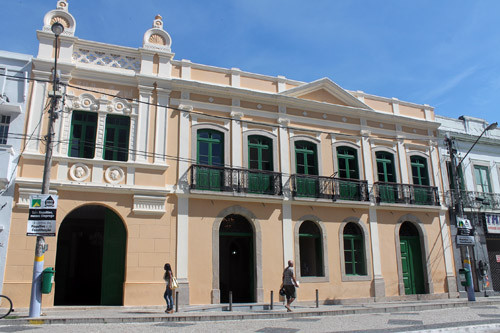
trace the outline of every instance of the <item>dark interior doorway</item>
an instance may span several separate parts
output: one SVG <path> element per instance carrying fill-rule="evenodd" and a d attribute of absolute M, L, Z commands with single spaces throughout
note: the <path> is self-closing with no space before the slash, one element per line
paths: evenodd
<path fill-rule="evenodd" d="M 77 209 L 68 214 L 61 224 L 58 234 L 56 259 L 55 290 L 54 305 L 123 305 L 123 287 L 125 267 L 126 237 L 126 231 L 122 221 L 114 212 L 104 207 L 95 205 L 89 205 Z"/>
<path fill-rule="evenodd" d="M 219 231 L 219 273 L 220 283 L 221 303 L 229 303 L 229 291 L 232 291 L 233 302 L 238 303 L 255 302 L 255 295 L 254 244 L 252 225 L 243 217 L 239 215 L 229 215 L 222 221 Z"/>

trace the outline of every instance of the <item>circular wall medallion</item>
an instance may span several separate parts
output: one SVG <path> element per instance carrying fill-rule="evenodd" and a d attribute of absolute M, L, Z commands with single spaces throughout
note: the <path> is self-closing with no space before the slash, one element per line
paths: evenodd
<path fill-rule="evenodd" d="M 105 179 L 108 183 L 113 184 L 117 184 L 121 182 L 124 178 L 124 171 L 119 167 L 115 166 L 111 166 L 106 169 L 105 174 Z"/>
<path fill-rule="evenodd" d="M 70 169 L 70 176 L 73 180 L 78 181 L 85 181 L 90 175 L 90 170 L 88 166 L 81 163 L 75 163 Z"/>

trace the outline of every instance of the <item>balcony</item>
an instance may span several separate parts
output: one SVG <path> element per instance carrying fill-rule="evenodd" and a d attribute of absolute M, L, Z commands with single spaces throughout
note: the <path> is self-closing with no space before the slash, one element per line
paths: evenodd
<path fill-rule="evenodd" d="M 446 192 L 445 198 L 447 207 L 451 207 L 455 205 L 460 199 L 464 207 L 464 208 L 477 209 L 482 209 L 500 210 L 500 194 L 460 190 L 460 198 L 458 196 L 458 192 L 455 190 L 451 190 Z"/>
<path fill-rule="evenodd" d="M 313 198 L 317 198 L 334 200 L 365 201 L 369 201 L 368 186 L 366 181 L 359 180 L 307 175 L 292 175 L 290 179 L 292 188 L 292 193 L 294 197 Z"/>
<path fill-rule="evenodd" d="M 188 174 L 190 185 L 190 189 L 195 190 L 199 190 L 219 192 L 227 192 L 248 193 L 280 196 L 282 193 L 282 188 L 281 173 L 275 172 L 234 168 L 200 165 L 192 165 L 189 169 Z"/>
<path fill-rule="evenodd" d="M 427 186 L 423 185 L 405 184 L 385 182 L 376 182 L 373 187 L 374 193 L 377 203 L 396 203 L 400 204 L 423 205 L 439 206 L 440 204 L 438 191 L 437 187 Z"/>

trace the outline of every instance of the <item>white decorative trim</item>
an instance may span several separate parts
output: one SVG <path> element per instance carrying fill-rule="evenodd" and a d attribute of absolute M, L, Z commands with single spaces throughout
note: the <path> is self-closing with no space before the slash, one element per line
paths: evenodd
<path fill-rule="evenodd" d="M 90 174 L 90 170 L 88 166 L 82 163 L 77 163 L 73 165 L 72 165 L 70 169 L 70 176 L 73 180 L 78 181 L 84 181 L 89 178 Z"/>
<path fill-rule="evenodd" d="M 123 181 L 125 175 L 123 169 L 117 166 L 111 166 L 106 169 L 105 174 L 105 179 L 108 183 L 113 184 L 117 184 Z"/>
<path fill-rule="evenodd" d="M 133 210 L 134 214 L 141 215 L 141 214 L 146 215 L 162 215 L 166 212 L 165 207 L 165 203 L 166 197 L 160 196 L 135 195 L 134 195 L 133 198 L 134 202 L 133 203 Z"/>

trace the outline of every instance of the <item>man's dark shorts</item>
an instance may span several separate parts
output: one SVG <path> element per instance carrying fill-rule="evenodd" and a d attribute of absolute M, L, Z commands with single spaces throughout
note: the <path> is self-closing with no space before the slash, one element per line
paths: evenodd
<path fill-rule="evenodd" d="M 287 299 L 294 298 L 296 298 L 296 289 L 294 285 L 284 285 L 285 293 Z"/>

